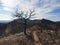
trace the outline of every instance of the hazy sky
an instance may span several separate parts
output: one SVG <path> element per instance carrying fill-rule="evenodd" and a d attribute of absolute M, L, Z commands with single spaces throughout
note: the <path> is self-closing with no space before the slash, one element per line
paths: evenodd
<path fill-rule="evenodd" d="M 0 20 L 12 20 L 13 19 L 12 16 L 13 13 L 16 8 L 20 8 L 20 10 L 25 10 L 23 11 L 31 9 L 35 9 L 36 15 L 35 14 L 36 19 L 40 19 L 44 18 L 52 20 L 60 20 L 60 0 L 0 0 Z"/>

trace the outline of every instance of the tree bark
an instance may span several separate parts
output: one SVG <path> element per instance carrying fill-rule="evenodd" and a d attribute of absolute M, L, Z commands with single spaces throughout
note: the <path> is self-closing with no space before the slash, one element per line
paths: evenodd
<path fill-rule="evenodd" d="M 24 34 L 27 35 L 26 30 L 26 25 L 27 27 L 26 22 L 27 20 L 25 18 L 24 23 Z"/>

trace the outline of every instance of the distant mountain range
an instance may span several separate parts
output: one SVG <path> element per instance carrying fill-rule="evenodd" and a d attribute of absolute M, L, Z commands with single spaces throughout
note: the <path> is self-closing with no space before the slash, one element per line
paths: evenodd
<path fill-rule="evenodd" d="M 9 20 L 0 20 L 0 23 L 8 23 L 12 21 Z"/>

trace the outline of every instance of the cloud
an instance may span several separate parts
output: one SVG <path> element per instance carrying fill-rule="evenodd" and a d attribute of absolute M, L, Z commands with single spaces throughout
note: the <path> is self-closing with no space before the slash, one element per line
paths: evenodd
<path fill-rule="evenodd" d="M 54 17 L 55 15 L 52 15 L 50 12 L 51 12 L 57 8 L 60 8 L 60 3 L 57 2 L 57 0 L 40 0 L 39 3 L 37 4 L 37 8 L 36 9 L 37 11 L 36 11 L 38 13 L 39 16 L 37 16 L 37 18 L 48 18 L 49 19 L 49 17 Z M 56 11 L 56 12 L 58 12 Z M 57 14 L 57 13 L 56 13 Z M 39 17 L 40 16 L 40 17 Z M 53 19 L 52 19 L 53 20 Z"/>
<path fill-rule="evenodd" d="M 59 0 L 31 0 L 27 1 L 27 0 L 26 1 L 22 0 L 23 1 L 20 1 L 19 5 L 21 6 L 19 8 L 23 10 L 35 9 L 37 14 L 36 17 L 38 19 L 44 18 L 48 18 L 53 16 L 55 16 L 49 13 L 51 12 L 55 9 L 60 7 L 60 3 L 59 2 L 58 4 Z"/>
<path fill-rule="evenodd" d="M 56 8 L 60 8 L 60 1 L 58 0 L 4 0 L 6 1 L 2 0 L 1 0 L 3 7 L 4 5 L 3 10 L 12 11 L 11 9 L 18 8 L 20 8 L 20 10 L 24 10 L 25 11 L 31 9 L 35 9 L 36 15 L 36 19 L 46 18 L 51 19 L 48 17 L 53 17 L 54 15 L 50 12 L 54 12 L 52 11 L 56 9 Z M 57 13 L 56 12 L 56 14 L 57 14 Z"/>
<path fill-rule="evenodd" d="M 10 15 L 0 14 L 0 20 L 11 20 L 12 18 Z"/>
<path fill-rule="evenodd" d="M 3 10 L 10 11 L 11 11 L 11 9 L 7 7 L 4 7 Z"/>
<path fill-rule="evenodd" d="M 18 1 L 16 0 L 4 0 L 6 1 L 2 0 L 1 1 L 3 6 L 12 7 L 16 6 L 18 3 Z"/>

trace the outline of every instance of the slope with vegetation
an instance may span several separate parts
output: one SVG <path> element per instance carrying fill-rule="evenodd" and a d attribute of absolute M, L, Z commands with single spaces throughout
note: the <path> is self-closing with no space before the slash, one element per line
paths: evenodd
<path fill-rule="evenodd" d="M 5 36 L 4 37 L 0 39 L 0 45 L 35 45 L 36 44 L 35 40 L 34 35 L 36 36 L 34 32 L 36 31 L 38 35 L 38 37 L 35 37 L 38 38 L 39 36 L 39 40 L 38 39 L 36 40 L 40 41 L 41 44 L 44 45 L 60 45 L 60 27 L 59 29 L 60 25 L 59 27 L 58 22 L 54 22 L 49 20 L 44 19 L 40 20 L 28 20 L 27 23 L 26 27 L 27 25 L 26 31 L 29 36 L 30 34 L 30 38 L 28 35 L 28 37 L 24 34 L 23 30 L 24 32 L 24 27 L 23 22 L 19 21 L 19 19 L 13 21 L 9 23 L 8 23 L 7 27 L 5 31 Z M 59 24 L 60 24 L 60 23 L 59 22 Z M 7 36 L 7 37 L 6 38 L 6 36 Z"/>

